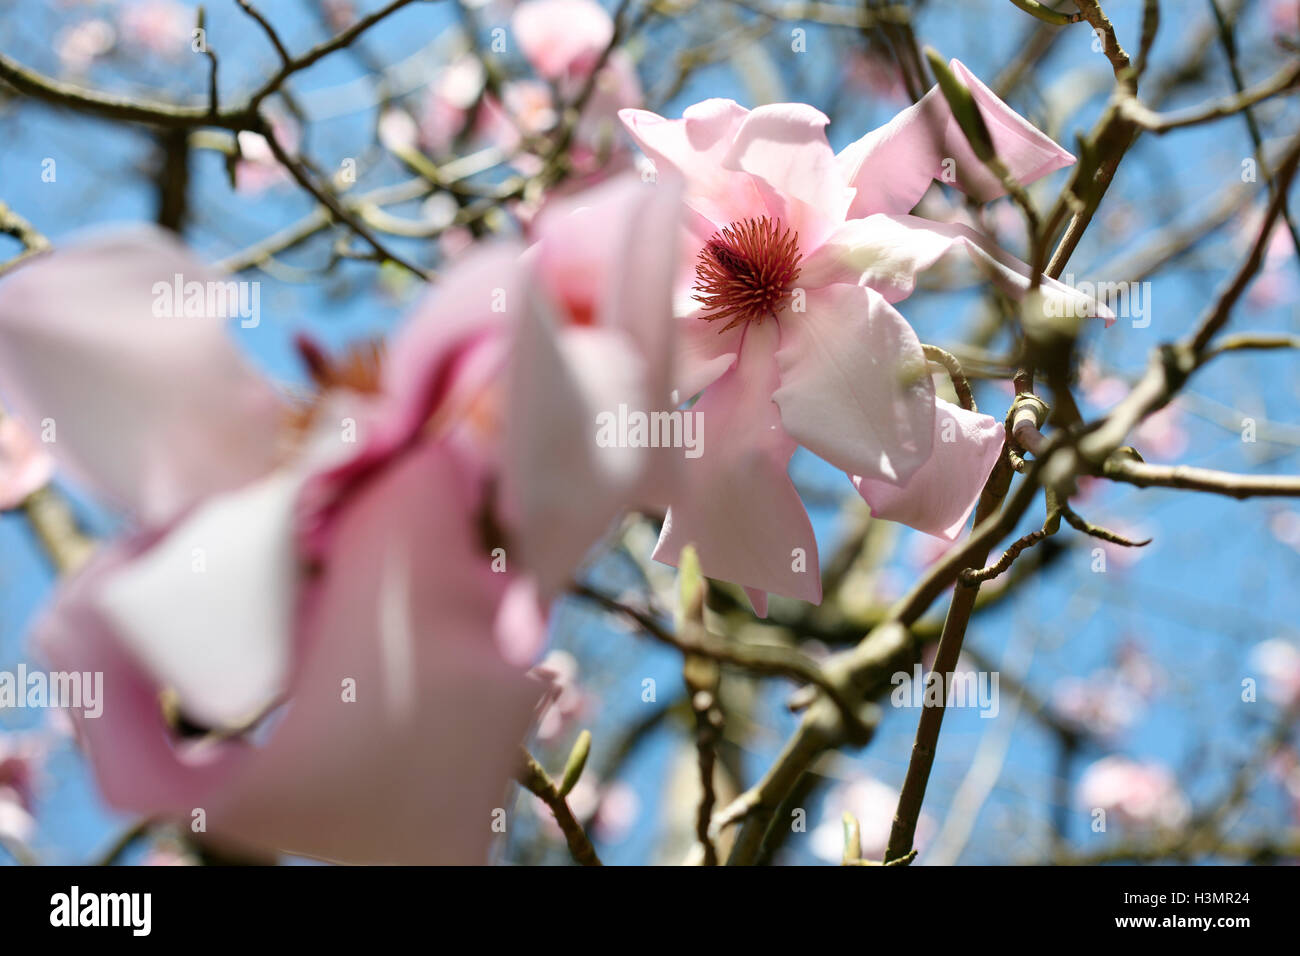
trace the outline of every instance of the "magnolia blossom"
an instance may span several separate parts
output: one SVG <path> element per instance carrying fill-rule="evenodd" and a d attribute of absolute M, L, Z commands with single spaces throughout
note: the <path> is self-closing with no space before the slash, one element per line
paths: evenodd
<path fill-rule="evenodd" d="M 251 846 L 349 862 L 482 861 L 491 835 L 490 826 L 540 691 L 498 648 L 505 634 L 542 633 L 531 582 L 490 564 L 493 477 L 487 457 L 455 433 L 446 411 L 448 372 L 463 356 L 463 341 L 452 338 L 424 354 L 419 402 L 393 395 L 364 362 L 329 367 L 319 352 L 311 355 L 321 394 L 312 408 L 295 408 L 242 359 L 216 316 L 169 318 L 153 314 L 155 282 L 220 280 L 164 233 L 140 229 L 71 244 L 22 268 L 0 285 L 0 390 L 26 421 L 56 420 L 58 463 L 128 512 L 133 531 L 102 549 L 62 587 L 35 630 L 40 650 L 58 670 L 103 672 L 103 716 L 78 719 L 78 731 L 107 802 L 120 810 L 203 823 L 212 836 Z M 400 416 L 417 417 L 420 427 L 392 444 L 385 429 Z"/>
<path fill-rule="evenodd" d="M 689 108 L 680 121 L 633 109 L 619 115 L 660 173 L 674 171 L 686 179 L 686 254 L 694 259 L 694 278 L 685 282 L 678 304 L 680 352 L 675 385 L 682 400 L 700 394 L 696 404 L 710 437 L 707 453 L 689 469 L 690 492 L 672 504 L 655 557 L 674 564 L 684 544 L 696 544 L 705 574 L 744 584 L 760 614 L 770 591 L 818 603 L 822 593 L 811 524 L 786 470 L 795 446 L 802 445 L 847 473 L 874 513 L 950 540 L 960 532 L 1003 443 L 1002 423 L 938 399 L 917 335 L 892 305 L 912 292 L 918 273 L 958 249 L 1007 291 L 1018 296 L 1029 286 L 1028 267 L 987 244 L 973 229 L 908 216 L 933 179 L 952 171 L 960 188 L 979 201 L 1001 195 L 1002 187 L 971 151 L 937 88 L 918 103 L 836 155 L 826 142 L 826 116 L 805 104 L 779 104 L 748 110 L 729 100 L 711 99 Z M 951 66 L 973 91 L 998 153 L 1018 180 L 1029 182 L 1073 161 L 1071 156 L 1006 106 L 955 60 Z M 1058 282 L 1043 277 L 1041 292 L 1067 314 L 1092 314 L 1093 304 Z"/>
<path fill-rule="evenodd" d="M 1097 761 L 1086 769 L 1078 785 L 1077 798 L 1080 805 L 1088 810 L 1100 809 L 1113 816 L 1124 826 L 1147 828 L 1177 829 L 1190 817 L 1190 807 L 1169 768 L 1153 763 L 1140 763 L 1118 755 L 1112 755 Z"/>

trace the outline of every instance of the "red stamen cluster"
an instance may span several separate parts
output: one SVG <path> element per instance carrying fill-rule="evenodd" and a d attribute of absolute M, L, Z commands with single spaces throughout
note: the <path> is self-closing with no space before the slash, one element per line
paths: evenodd
<path fill-rule="evenodd" d="M 720 332 L 747 321 L 761 322 L 767 316 L 775 317 L 791 295 L 791 286 L 800 273 L 797 235 L 782 229 L 779 222 L 762 216 L 733 223 L 712 236 L 699 254 L 696 266 L 695 299 L 702 304 L 706 321 L 727 320 Z"/>

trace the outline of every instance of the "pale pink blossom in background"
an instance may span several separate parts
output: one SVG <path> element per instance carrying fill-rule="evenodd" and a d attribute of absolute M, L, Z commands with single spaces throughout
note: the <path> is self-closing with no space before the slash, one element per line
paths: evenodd
<path fill-rule="evenodd" d="M 1268 15 L 1270 24 L 1275 31 L 1290 35 L 1294 35 L 1300 32 L 1300 0 L 1269 0 L 1268 7 Z"/>
<path fill-rule="evenodd" d="M 0 512 L 18 507 L 33 493 L 46 485 L 52 477 L 54 468 L 53 460 L 43 447 L 16 418 L 0 413 Z"/>
<path fill-rule="evenodd" d="M 45 757 L 45 747 L 32 735 L 0 731 L 0 839 L 9 839 L 24 845 L 29 842 L 36 829 L 34 813 L 36 781 Z"/>
<path fill-rule="evenodd" d="M 1285 544 L 1295 550 L 1300 551 L 1300 513 L 1290 508 L 1278 507 L 1269 515 L 1268 524 L 1270 533 L 1279 542 Z"/>
<path fill-rule="evenodd" d="M 603 844 L 617 844 L 626 839 L 642 812 L 641 799 L 634 788 L 621 781 L 600 782 L 588 771 L 579 780 L 566 799 L 576 819 L 588 826 L 590 835 Z M 562 841 L 563 835 L 550 810 L 541 800 L 534 798 L 531 805 L 545 831 L 553 840 Z"/>
<path fill-rule="evenodd" d="M 1296 250 L 1290 231 L 1285 222 L 1279 221 L 1271 230 L 1265 250 L 1264 263 L 1246 293 L 1246 302 L 1258 309 L 1267 309 L 1287 305 L 1300 296 L 1300 283 L 1296 270 Z M 1259 210 L 1251 210 L 1239 218 L 1236 231 L 1232 238 L 1234 246 L 1240 250 L 1248 249 L 1254 242 L 1263 223 Z"/>
<path fill-rule="evenodd" d="M 197 23 L 196 10 L 173 0 L 129 0 L 118 11 L 118 31 L 125 44 L 135 50 L 170 59 L 178 59 L 191 53 L 192 33 Z"/>
<path fill-rule="evenodd" d="M 188 820 L 192 807 L 204 807 L 211 835 L 256 847 L 349 862 L 482 862 L 491 837 L 490 829 L 464 826 L 496 807 L 543 688 L 500 655 L 501 630 L 544 631 L 531 582 L 516 573 L 494 573 L 479 517 L 489 507 L 490 466 L 478 449 L 454 436 L 445 418 L 448 374 L 465 352 L 455 335 L 425 353 L 419 394 L 396 397 L 387 384 L 330 380 L 308 420 L 244 362 L 220 318 L 155 316 L 156 281 L 221 281 L 166 233 L 138 228 L 64 245 L 0 283 L 0 389 L 18 417 L 59 420 L 58 463 L 128 512 L 129 531 L 62 584 L 36 628 L 39 652 L 58 670 L 103 672 L 103 714 L 95 720 L 73 715 L 106 803 L 122 811 Z M 225 731 L 219 738 L 180 733 L 161 702 L 162 689 L 190 725 Z M 420 426 L 388 440 L 407 415 Z M 357 423 L 359 442 L 341 438 L 347 420 Z"/>
<path fill-rule="evenodd" d="M 1255 645 L 1250 654 L 1251 665 L 1262 678 L 1264 697 L 1287 711 L 1300 707 L 1300 647 L 1280 638 L 1273 638 Z"/>
<path fill-rule="evenodd" d="M 1178 829 L 1190 818 L 1191 809 L 1172 772 L 1165 766 L 1154 763 L 1141 763 L 1119 755 L 1111 755 L 1096 761 L 1084 771 L 1077 788 L 1077 804 L 1088 812 L 1100 808 L 1122 826 L 1137 828 Z"/>
<path fill-rule="evenodd" d="M 844 846 L 843 812 L 851 812 L 859 822 L 862 859 L 882 860 L 886 851 L 890 832 L 899 797 L 898 789 L 868 775 L 837 783 L 828 790 L 823 805 L 822 821 L 810 832 L 810 847 L 814 855 L 827 862 L 836 863 L 842 861 Z M 924 811 L 918 819 L 913 845 L 922 855 L 937 829 L 934 819 Z"/>
<path fill-rule="evenodd" d="M 240 156 L 235 165 L 235 188 L 238 192 L 255 196 L 270 188 L 292 182 L 291 174 L 275 157 L 265 137 L 258 133 L 246 130 L 237 133 Z M 299 143 L 299 130 L 296 122 L 282 114 L 273 114 L 270 119 L 271 130 L 276 139 L 290 155 L 296 154 Z"/>
<path fill-rule="evenodd" d="M 678 305 L 680 350 L 676 383 L 679 399 L 701 395 L 693 408 L 711 425 L 709 449 L 686 469 L 689 491 L 670 508 L 655 558 L 673 565 L 687 542 L 696 545 L 705 574 L 744 585 L 759 615 L 765 613 L 767 591 L 819 603 L 821 587 L 811 524 L 786 469 L 798 443 L 845 471 L 875 514 L 951 540 L 960 533 L 1002 445 L 1002 423 L 938 399 L 915 332 L 891 305 L 913 291 L 916 275 L 953 252 L 976 263 L 1012 295 L 1022 295 L 1029 283 L 1026 266 L 992 247 L 967 226 L 939 223 L 907 215 L 954 156 L 959 187 L 984 202 L 1004 191 L 973 154 L 937 90 L 835 156 L 825 139 L 826 116 L 803 104 L 776 104 L 749 111 L 730 100 L 705 100 L 672 121 L 639 109 L 621 111 L 624 123 L 660 173 L 677 172 L 686 179 L 685 251 Z M 1031 181 L 1072 162 L 1074 158 L 1012 111 L 956 60 L 951 66 L 971 89 L 986 113 L 998 153 L 1022 181 Z M 1043 279 L 1042 293 L 1091 314 L 1095 305 L 1054 280 Z"/>
<path fill-rule="evenodd" d="M 551 742 L 573 730 L 576 723 L 589 716 L 592 703 L 591 697 L 581 685 L 579 677 L 579 663 L 573 655 L 566 651 L 556 649 L 548 652 L 541 662 L 537 664 L 535 670 L 548 679 L 552 689 L 551 701 L 544 709 L 536 727 L 535 736 L 544 743 Z"/>
<path fill-rule="evenodd" d="M 906 101 L 907 93 L 900 74 L 897 62 L 887 55 L 872 49 L 864 51 L 855 49 L 850 52 L 844 72 L 846 85 L 851 89 L 864 92 L 875 101 L 886 101 L 901 105 Z"/>
<path fill-rule="evenodd" d="M 1085 677 L 1067 676 L 1056 682 L 1052 691 L 1052 706 L 1065 718 L 1092 733 L 1105 738 L 1112 738 L 1133 727 L 1151 701 L 1165 686 L 1165 676 L 1154 660 L 1135 640 L 1124 640 L 1116 650 L 1112 664 Z"/>
<path fill-rule="evenodd" d="M 100 18 L 92 18 L 61 29 L 54 39 L 55 51 L 64 70 L 76 74 L 82 74 L 89 70 L 96 60 L 110 52 L 116 41 L 116 32 L 109 22 Z"/>
<path fill-rule="evenodd" d="M 321 5 L 331 29 L 337 33 L 349 28 L 357 20 L 356 4 L 351 0 L 322 0 Z"/>
<path fill-rule="evenodd" d="M 1162 461 L 1175 461 L 1185 452 L 1189 444 L 1189 437 L 1184 423 L 1186 417 L 1180 405 L 1174 401 L 1143 419 L 1134 430 L 1130 438 L 1132 443 L 1147 460 Z M 1129 394 L 1132 385 L 1117 376 L 1104 374 L 1093 361 L 1085 361 L 1080 364 L 1079 379 L 1085 401 L 1099 412 L 1106 412 Z"/>

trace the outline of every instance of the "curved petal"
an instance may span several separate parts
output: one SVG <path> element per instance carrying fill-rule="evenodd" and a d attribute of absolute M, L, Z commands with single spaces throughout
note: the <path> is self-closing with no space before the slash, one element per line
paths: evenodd
<path fill-rule="evenodd" d="M 213 741 L 203 746 L 179 746 L 165 720 L 159 696 L 161 687 L 123 646 L 97 608 L 97 596 L 104 582 L 151 544 L 153 539 L 135 539 L 102 548 L 72 577 L 62 582 L 52 604 L 39 618 L 33 631 L 38 651 L 57 671 L 103 675 L 99 716 L 89 716 L 79 709 L 70 710 L 80 741 L 94 769 L 95 778 L 107 804 L 119 810 L 149 816 L 188 816 L 193 808 L 207 806 L 207 798 L 239 767 L 252 751 L 237 739 Z"/>
<path fill-rule="evenodd" d="M 977 280 L 991 281 L 1014 299 L 1022 299 L 1030 287 L 1030 267 L 988 241 L 976 231 L 962 224 L 941 223 L 914 216 L 881 214 L 847 222 L 804 262 L 799 282 L 814 285 L 841 282 L 855 283 L 875 289 L 890 303 L 905 299 L 914 290 L 917 274 L 942 262 L 947 266 L 950 253 L 960 252 L 967 265 L 974 265 Z M 1102 316 L 1108 325 L 1114 322 L 1114 314 L 1103 304 L 1050 277 L 1041 276 L 1039 289 L 1047 315 Z"/>
<path fill-rule="evenodd" d="M 625 446 L 611 432 L 613 443 L 602 442 L 607 417 L 617 422 L 621 412 L 648 412 L 644 363 L 626 337 L 608 329 L 572 328 L 562 331 L 539 299 L 527 305 L 513 345 L 508 384 L 509 392 L 503 448 L 502 495 L 514 542 L 526 566 L 536 572 L 542 594 L 549 597 L 566 586 L 577 566 L 622 510 L 634 504 L 633 493 L 653 454 L 669 454 L 673 450 Z"/>
<path fill-rule="evenodd" d="M 473 522 L 482 491 L 446 446 L 425 444 L 402 458 L 379 479 L 361 489 L 342 513 L 332 549 L 302 606 L 287 705 L 264 726 L 260 745 L 237 738 L 180 742 L 163 720 L 159 681 L 126 652 L 96 605 L 106 579 L 153 544 L 143 539 L 106 549 L 66 585 L 38 628 L 41 649 L 58 669 L 104 673 L 102 716 L 73 715 L 108 803 L 126 811 L 188 820 L 194 808 L 203 808 L 212 834 L 248 845 L 352 863 L 483 863 L 492 834 L 491 825 L 540 690 L 499 656 L 502 627 L 538 627 L 536 615 L 521 615 L 509 592 L 519 579 L 491 571 Z"/>
<path fill-rule="evenodd" d="M 139 226 L 74 243 L 23 267 L 0 284 L 0 387 L 17 416 L 35 430 L 52 421 L 57 436 L 48 449 L 73 475 L 150 523 L 166 521 L 201 497 L 238 486 L 268 471 L 275 461 L 285 409 L 268 383 L 245 362 L 227 333 L 228 314 L 238 314 L 228 295 L 234 281 L 222 279 L 162 230 Z M 180 303 L 172 302 L 177 284 L 202 283 L 202 302 L 191 315 L 186 306 L 191 291 L 183 289 Z M 218 290 L 230 308 L 207 311 Z"/>
<path fill-rule="evenodd" d="M 1003 425 L 988 415 L 972 412 L 941 399 L 936 399 L 934 450 L 923 466 L 901 486 L 851 475 L 853 483 L 870 508 L 873 517 L 900 522 L 923 532 L 952 541 L 960 534 L 1002 449 L 1004 434 Z"/>
<path fill-rule="evenodd" d="M 697 310 L 675 320 L 678 329 L 675 368 L 675 396 L 678 402 L 688 401 L 710 385 L 735 364 L 744 336 L 743 324 L 721 332 L 716 326 L 723 323 L 711 323 L 701 318 L 701 310 Z"/>
<path fill-rule="evenodd" d="M 876 213 L 907 213 L 917 204 L 933 180 L 942 177 L 944 160 L 951 160 L 957 186 L 981 203 L 1005 194 L 1000 181 L 989 172 L 970 147 L 938 86 L 931 88 L 921 100 L 843 150 L 837 158 L 842 177 L 858 191 L 848 214 L 855 219 Z M 957 76 L 970 88 L 991 135 L 995 151 L 1018 181 L 1025 185 L 1074 162 L 1075 158 L 1008 106 L 960 62 L 954 59 L 949 64 Z"/>
<path fill-rule="evenodd" d="M 778 410 L 771 399 L 778 382 L 774 356 L 779 334 L 773 322 L 747 328 L 738 363 L 708 388 L 691 410 L 702 424 L 703 454 L 686 462 L 684 491 L 670 508 L 653 558 L 675 566 L 682 548 L 692 543 L 698 551 L 702 573 L 758 591 L 769 591 L 819 604 L 821 587 L 815 539 L 808 516 L 786 469 L 796 444 L 784 432 Z"/>
<path fill-rule="evenodd" d="M 766 201 L 773 214 L 799 235 L 800 249 L 813 250 L 824 236 L 843 221 L 854 195 L 837 173 L 836 161 L 824 131 L 829 119 L 819 111 L 803 104 L 771 104 L 750 111 L 736 130 L 730 148 L 722 161 L 724 167 L 752 174 L 761 180 Z"/>
<path fill-rule="evenodd" d="M 162 685 L 175 692 L 182 712 L 194 723 L 208 728 L 237 728 L 252 722 L 283 690 L 289 665 L 293 609 L 297 594 L 298 567 L 292 528 L 295 502 L 303 478 L 290 472 L 277 472 L 241 490 L 208 499 L 166 533 L 154 547 L 106 578 L 98 594 L 97 607 L 120 641 Z"/>
<path fill-rule="evenodd" d="M 243 840 L 309 856 L 358 863 L 477 863 L 485 861 L 494 810 L 499 807 L 541 689 L 501 659 L 494 636 L 500 608 L 513 577 L 491 571 L 473 522 L 482 495 L 446 445 L 425 445 L 404 456 L 382 479 L 362 490 L 341 517 L 333 549 L 305 612 L 301 635 L 302 662 L 291 687 L 291 701 L 254 763 L 209 807 L 208 826 Z M 353 701 L 341 694 L 349 678 L 356 692 Z"/>
<path fill-rule="evenodd" d="M 877 292 L 861 286 L 838 284 L 808 291 L 805 312 L 784 311 L 781 318 L 781 344 L 776 356 L 781 382 L 773 397 L 786 432 L 802 445 L 843 470 L 894 483 L 904 482 L 929 458 L 933 439 L 934 389 L 919 342 L 911 327 Z"/>
<path fill-rule="evenodd" d="M 669 120 L 649 111 L 633 109 L 620 110 L 619 116 L 639 146 L 660 171 L 673 170 L 685 180 L 687 205 L 719 227 L 741 219 L 769 214 L 766 198 L 760 192 L 754 177 L 747 173 L 724 166 L 736 135 L 750 112 L 733 101 L 725 99 L 709 99 L 688 107 L 680 120 Z"/>
<path fill-rule="evenodd" d="M 650 395 L 668 397 L 672 371 L 674 324 L 671 320 L 681 232 L 681 179 L 669 175 L 650 185 L 631 174 L 617 177 L 576 196 L 553 203 L 540 214 L 536 226 L 536 278 L 563 308 L 565 324 L 598 326 L 625 333 L 644 358 L 649 374 L 647 384 Z"/>

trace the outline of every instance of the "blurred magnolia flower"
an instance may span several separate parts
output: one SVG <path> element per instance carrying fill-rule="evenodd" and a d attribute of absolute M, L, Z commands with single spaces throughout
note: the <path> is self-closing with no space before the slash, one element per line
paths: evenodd
<path fill-rule="evenodd" d="M 492 448 L 499 466 L 502 521 L 512 558 L 537 576 L 542 595 L 550 596 L 567 587 L 574 569 L 626 508 L 662 506 L 682 457 L 682 449 L 650 447 L 624 442 L 603 447 L 596 439 L 600 415 L 617 415 L 621 406 L 647 414 L 668 409 L 672 349 L 671 284 L 677 259 L 678 192 L 671 182 L 652 186 L 628 175 L 550 205 L 533 224 L 531 247 L 506 241 L 469 251 L 414 313 L 394 344 L 388 366 L 396 394 L 418 398 L 429 374 L 429 359 L 452 334 L 473 339 L 463 359 L 450 374 L 448 403 L 461 414 L 459 430 Z"/>
<path fill-rule="evenodd" d="M 0 283 L 0 386 L 19 417 L 59 421 L 58 462 L 129 513 L 134 528 L 64 582 L 35 629 L 40 652 L 59 670 L 103 672 L 103 716 L 76 720 L 106 802 L 119 810 L 186 821 L 201 807 L 209 833 L 241 844 L 347 862 L 483 861 L 491 828 L 465 825 L 498 807 L 539 694 L 537 685 L 501 656 L 500 640 L 538 642 L 543 629 L 531 581 L 490 565 L 493 473 L 481 449 L 454 436 L 445 387 L 464 350 L 454 336 L 425 351 L 419 399 L 395 392 L 370 359 L 334 364 L 304 345 L 320 395 L 310 409 L 294 408 L 242 360 L 218 315 L 160 316 L 156 288 L 179 275 L 210 288 L 224 282 L 162 231 L 140 228 L 67 244 Z M 409 420 L 419 425 L 389 440 Z"/>
<path fill-rule="evenodd" d="M 116 34 L 111 24 L 104 19 L 92 18 L 63 29 L 56 36 L 54 42 L 55 51 L 64 70 L 78 74 L 85 73 L 98 58 L 108 53 L 113 47 L 116 40 Z"/>
<path fill-rule="evenodd" d="M 0 511 L 17 508 L 33 493 L 46 485 L 52 477 L 54 465 L 53 460 L 45 450 L 23 426 L 13 417 L 0 413 Z"/>
<path fill-rule="evenodd" d="M 1286 711 L 1300 707 L 1300 648 L 1289 642 L 1279 638 L 1273 638 L 1255 645 L 1250 654 L 1251 665 L 1263 678 L 1263 692 L 1266 698 Z"/>
<path fill-rule="evenodd" d="M 118 31 L 126 44 L 140 51 L 171 59 L 177 59 L 191 52 L 192 32 L 196 25 L 195 11 L 176 0 L 134 0 L 123 5 L 118 12 Z"/>
<path fill-rule="evenodd" d="M 696 545 L 705 574 L 744 585 L 758 613 L 765 614 L 767 591 L 819 603 L 822 591 L 812 527 L 786 468 L 799 443 L 847 473 L 874 513 L 951 541 L 960 533 L 1004 442 L 1001 422 L 938 399 L 917 335 L 891 304 L 911 294 L 918 273 L 958 250 L 1014 296 L 1029 288 L 1028 267 L 988 244 L 969 227 L 907 216 L 933 181 L 951 171 L 962 189 L 980 201 L 1002 195 L 1002 187 L 974 154 L 936 87 L 918 103 L 836 155 L 826 142 L 826 116 L 804 104 L 776 104 L 749 111 L 730 100 L 714 99 L 691 106 L 679 121 L 638 110 L 623 110 L 620 117 L 661 174 L 675 172 L 686 178 L 686 251 L 696 258 L 694 283 L 678 300 L 680 351 L 675 384 L 681 399 L 701 394 L 694 408 L 709 425 L 709 451 L 687 468 L 688 493 L 673 503 L 654 557 L 674 565 L 684 544 Z M 1016 178 L 1029 183 L 1074 159 L 1008 107 L 955 60 L 952 67 L 972 91 L 988 121 L 996 150 Z M 1095 315 L 1096 305 L 1061 283 L 1044 277 L 1040 291 L 1066 314 Z"/>
<path fill-rule="evenodd" d="M 258 133 L 245 130 L 237 134 L 240 157 L 235 161 L 235 190 L 241 193 L 256 195 L 272 187 L 291 181 L 291 176 L 287 169 L 278 161 L 265 137 Z M 298 149 L 299 133 L 296 122 L 283 115 L 276 114 L 271 117 L 270 122 L 273 135 L 289 154 L 293 154 Z"/>
<path fill-rule="evenodd" d="M 590 707 L 589 696 L 580 683 L 578 661 L 571 653 L 561 650 L 552 650 L 536 665 L 535 670 L 548 678 L 552 689 L 550 703 L 543 710 L 534 735 L 543 742 L 551 742 L 568 733 L 577 721 L 581 719 Z"/>
<path fill-rule="evenodd" d="M 1101 809 L 1125 826 L 1142 828 L 1177 829 L 1190 818 L 1190 807 L 1170 770 L 1160 764 L 1136 762 L 1118 755 L 1111 755 L 1101 759 L 1089 766 L 1082 775 L 1077 790 L 1077 799 L 1080 806 L 1088 810 Z"/>
<path fill-rule="evenodd" d="M 1112 738 L 1133 726 L 1145 706 L 1145 699 L 1130 686 L 1115 681 L 1113 672 L 1106 671 L 1089 678 L 1068 677 L 1058 681 L 1053 690 L 1053 706 L 1063 717 L 1101 737 Z"/>
<path fill-rule="evenodd" d="M 898 806 L 899 790 L 868 775 L 837 783 L 828 790 L 823 807 L 822 821 L 810 832 L 810 848 L 817 857 L 828 862 L 838 863 L 843 859 L 844 841 L 843 813 L 850 812 L 859 822 L 862 859 L 883 860 L 894 816 Z M 917 822 L 914 845 L 922 853 L 937 829 L 930 814 L 922 813 Z"/>
<path fill-rule="evenodd" d="M 10 839 L 26 845 L 35 831 L 36 822 L 33 816 L 36 778 L 44 758 L 44 747 L 28 735 L 0 732 L 0 839 Z"/>

